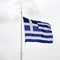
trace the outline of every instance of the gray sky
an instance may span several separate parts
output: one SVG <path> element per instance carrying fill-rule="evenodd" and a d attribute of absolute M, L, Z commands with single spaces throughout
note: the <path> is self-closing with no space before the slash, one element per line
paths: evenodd
<path fill-rule="evenodd" d="M 0 0 L 0 60 L 20 60 L 20 42 L 19 44 L 20 40 L 20 28 L 21 30 L 20 25 L 20 20 L 21 16 L 20 18 L 21 14 L 20 16 L 20 9 L 21 11 L 20 6 L 20 1 L 18 0 Z"/>
<path fill-rule="evenodd" d="M 6 21 L 4 22 L 9 21 L 17 21 L 20 15 L 19 11 L 20 13 L 20 1 L 18 0 L 0 0 L 0 21 Z"/>

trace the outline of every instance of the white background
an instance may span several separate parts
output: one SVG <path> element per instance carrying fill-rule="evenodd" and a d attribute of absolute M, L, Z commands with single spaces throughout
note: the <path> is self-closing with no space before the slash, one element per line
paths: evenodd
<path fill-rule="evenodd" d="M 20 60 L 20 38 L 21 38 L 20 34 L 21 36 L 20 32 L 21 34 L 20 29 L 21 29 L 20 26 L 20 19 L 21 19 L 20 15 L 21 17 L 20 13 L 21 9 L 20 8 L 20 1 L 18 0 L 0 0 L 0 60 Z"/>
<path fill-rule="evenodd" d="M 37 43 L 24 43 L 24 31 L 23 33 L 22 31 L 23 35 L 22 34 L 23 42 L 23 60 L 60 60 L 60 26 L 59 28 L 60 24 L 60 0 L 32 0 L 34 1 L 30 0 L 22 0 L 22 8 L 23 16 L 28 17 L 26 18 L 34 19 L 47 22 L 51 24 L 52 29 L 53 33 L 53 38 L 54 36 L 53 40 L 53 44 L 49 44 Z M 21 5 L 20 0 L 0 0 L 0 60 L 20 60 L 20 47 L 21 33 L 21 24 L 20 26 L 21 22 L 21 16 L 20 11 L 21 13 L 21 7 L 20 7 Z M 23 31 L 25 30 L 24 29 L 22 25 Z"/>

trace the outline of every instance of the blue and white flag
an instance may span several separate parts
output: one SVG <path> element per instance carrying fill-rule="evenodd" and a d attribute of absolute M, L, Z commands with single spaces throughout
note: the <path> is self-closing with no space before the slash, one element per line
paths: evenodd
<path fill-rule="evenodd" d="M 47 43 L 53 43 L 53 37 L 51 29 L 51 25 L 48 23 L 34 20 L 31 20 L 27 18 L 23 17 L 24 24 L 25 34 L 25 42 L 34 42 Z"/>

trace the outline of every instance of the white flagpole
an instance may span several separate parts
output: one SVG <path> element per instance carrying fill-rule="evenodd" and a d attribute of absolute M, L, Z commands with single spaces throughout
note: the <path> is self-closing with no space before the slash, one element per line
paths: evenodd
<path fill-rule="evenodd" d="M 21 44 L 20 49 L 20 60 L 22 60 L 23 56 L 22 58 L 22 19 L 23 21 L 22 12 L 22 0 L 21 1 L 21 37 L 20 46 Z"/>

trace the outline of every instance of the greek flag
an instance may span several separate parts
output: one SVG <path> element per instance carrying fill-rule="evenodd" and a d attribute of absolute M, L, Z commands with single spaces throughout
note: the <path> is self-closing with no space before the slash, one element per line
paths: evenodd
<path fill-rule="evenodd" d="M 27 18 L 23 17 L 24 24 L 25 34 L 25 42 L 34 42 L 47 43 L 53 43 L 53 37 L 51 29 L 51 25 L 48 23 L 34 20 L 31 20 Z"/>

